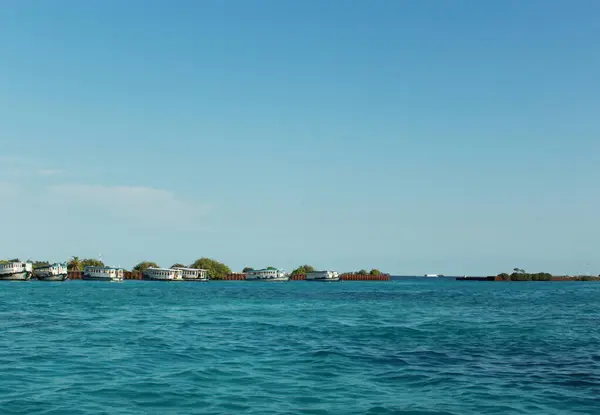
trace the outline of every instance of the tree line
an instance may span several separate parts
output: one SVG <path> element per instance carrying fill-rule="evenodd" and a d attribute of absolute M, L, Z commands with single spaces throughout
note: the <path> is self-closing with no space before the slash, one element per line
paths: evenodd
<path fill-rule="evenodd" d="M 519 268 L 515 268 L 511 274 L 505 273 L 501 273 L 497 275 L 501 280 L 508 281 L 552 281 L 553 279 L 552 274 L 544 272 L 534 273 L 529 273 L 524 270 Z M 578 275 L 580 276 L 576 276 L 568 277 L 569 280 L 576 281 L 600 281 L 600 276 Z"/>
<path fill-rule="evenodd" d="M 552 274 L 543 272 L 537 273 L 528 273 L 524 270 L 519 268 L 514 268 L 511 274 L 506 273 L 502 273 L 498 274 L 501 279 L 507 281 L 552 281 Z"/>

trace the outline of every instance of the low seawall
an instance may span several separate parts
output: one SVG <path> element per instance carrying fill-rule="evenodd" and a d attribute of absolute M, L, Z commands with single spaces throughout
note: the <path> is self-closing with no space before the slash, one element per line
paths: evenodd
<path fill-rule="evenodd" d="M 242 281 L 246 279 L 246 274 L 244 273 L 231 273 L 227 275 L 221 280 L 234 281 Z"/>
<path fill-rule="evenodd" d="M 129 280 L 142 280 L 143 278 L 142 273 L 137 271 L 125 271 L 124 274 L 124 279 Z"/>
<path fill-rule="evenodd" d="M 575 277 L 565 276 L 553 276 L 551 281 L 589 281 L 600 281 L 600 276 L 579 276 Z"/>
<path fill-rule="evenodd" d="M 81 280 L 82 278 L 82 272 L 80 271 L 68 271 L 68 279 L 75 280 Z"/>
<path fill-rule="evenodd" d="M 388 274 L 373 275 L 367 274 L 352 274 L 348 273 L 346 274 L 342 274 L 339 278 L 343 281 L 390 281 L 390 275 Z"/>
<path fill-rule="evenodd" d="M 390 274 L 370 275 L 354 274 L 348 273 L 340 275 L 340 280 L 345 281 L 390 281 Z M 124 280 L 142 280 L 142 273 L 137 271 L 124 271 Z M 246 279 L 246 273 L 232 273 L 225 276 L 222 280 L 233 281 L 242 281 Z M 68 278 L 72 280 L 82 280 L 82 271 L 68 271 Z M 300 275 L 290 276 L 290 281 L 299 281 L 306 280 L 306 275 Z"/>
<path fill-rule="evenodd" d="M 499 280 L 498 277 L 492 276 L 481 277 L 477 277 L 473 276 L 474 277 L 456 277 L 455 279 L 458 281 L 494 281 Z"/>
<path fill-rule="evenodd" d="M 390 281 L 390 274 L 372 275 L 368 275 L 352 274 L 349 273 L 340 275 L 340 280 L 345 281 Z M 243 273 L 233 273 L 224 277 L 223 280 L 245 280 L 247 276 Z M 291 281 L 306 281 L 306 274 L 291 275 L 289 279 Z"/>
<path fill-rule="evenodd" d="M 340 280 L 345 281 L 389 281 L 390 277 L 388 274 L 374 275 L 352 274 L 349 273 L 340 275 Z M 290 280 L 298 281 L 301 280 L 306 280 L 306 276 L 307 275 L 303 274 L 296 275 L 290 276 Z"/>
<path fill-rule="evenodd" d="M 296 275 L 291 275 L 289 279 L 290 280 L 295 280 L 293 281 L 302 280 L 306 280 L 306 275 L 304 274 L 300 274 Z"/>

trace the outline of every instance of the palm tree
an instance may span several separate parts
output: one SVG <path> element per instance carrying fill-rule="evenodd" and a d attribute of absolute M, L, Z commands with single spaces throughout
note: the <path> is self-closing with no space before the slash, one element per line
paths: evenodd
<path fill-rule="evenodd" d="M 68 269 L 70 270 L 77 271 L 81 271 L 82 269 L 82 264 L 78 256 L 73 256 L 71 260 L 68 263 Z"/>

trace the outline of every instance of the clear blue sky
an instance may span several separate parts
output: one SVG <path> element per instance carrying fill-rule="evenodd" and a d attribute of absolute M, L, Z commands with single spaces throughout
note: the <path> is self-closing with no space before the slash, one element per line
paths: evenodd
<path fill-rule="evenodd" d="M 341 270 L 376 267 L 394 274 L 491 274 L 519 267 L 532 271 L 600 273 L 600 216 L 600 54 L 600 4 L 596 1 L 311 1 L 24 1 L 5 2 L 0 10 L 0 213 L 2 228 L 0 256 L 54 260 L 101 255 L 108 264 L 130 267 L 142 260 L 156 260 L 162 267 L 208 255 L 237 269 L 272 265 L 290 269 L 302 263 Z"/>

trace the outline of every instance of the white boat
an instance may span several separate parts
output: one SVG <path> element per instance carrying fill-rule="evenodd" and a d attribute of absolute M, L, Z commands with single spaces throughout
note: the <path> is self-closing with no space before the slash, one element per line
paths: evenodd
<path fill-rule="evenodd" d="M 67 261 L 62 263 L 56 263 L 49 265 L 35 268 L 33 271 L 33 276 L 37 279 L 41 281 L 63 281 L 67 279 L 68 277 Z"/>
<path fill-rule="evenodd" d="M 1 264 L 0 265 L 0 280 L 13 280 L 26 281 L 30 279 L 32 275 L 33 269 L 32 263 L 28 263 L 17 261 Z"/>
<path fill-rule="evenodd" d="M 189 268 L 179 267 L 174 267 L 173 269 L 181 271 L 182 279 L 186 281 L 208 281 L 209 279 L 208 275 L 208 271 L 204 269 Z"/>
<path fill-rule="evenodd" d="M 339 273 L 335 271 L 313 271 L 315 272 L 310 272 L 306 274 L 306 280 L 309 281 L 339 281 L 340 279 Z"/>
<path fill-rule="evenodd" d="M 268 269 L 253 270 L 246 272 L 246 281 L 289 281 L 289 274 L 285 270 L 273 268 L 266 268 Z"/>
<path fill-rule="evenodd" d="M 124 277 L 124 270 L 121 268 L 116 268 L 105 266 L 86 266 L 83 271 L 82 278 L 84 280 L 111 281 L 123 281 Z"/>
<path fill-rule="evenodd" d="M 142 274 L 144 280 L 163 281 L 183 281 L 182 272 L 180 269 L 160 268 L 156 268 L 152 267 L 146 269 Z"/>
<path fill-rule="evenodd" d="M 441 274 L 425 274 L 424 277 L 433 278 L 443 277 L 445 275 Z"/>

